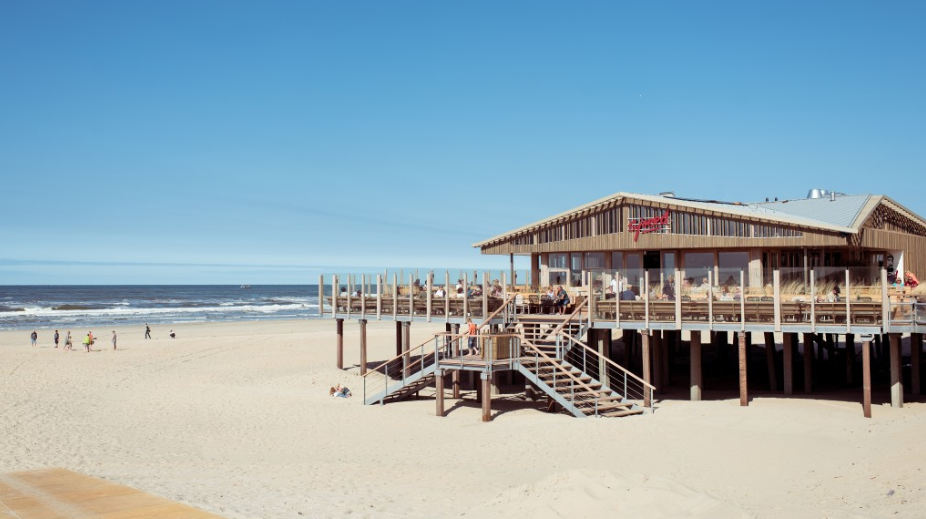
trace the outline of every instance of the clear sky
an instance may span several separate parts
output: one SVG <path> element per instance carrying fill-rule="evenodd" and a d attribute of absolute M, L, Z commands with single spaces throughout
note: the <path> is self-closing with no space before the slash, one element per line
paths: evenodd
<path fill-rule="evenodd" d="M 592 1 L 588 2 L 498 1 L 75 1 L 9 0 L 0 2 L 0 218 L 0 284 L 195 283 L 314 283 L 320 268 L 447 267 L 507 268 L 507 257 L 480 255 L 470 244 L 617 191 L 652 193 L 673 189 L 680 196 L 749 201 L 802 197 L 812 187 L 888 195 L 924 216 L 923 175 L 926 158 L 926 2 L 802 1 Z"/>

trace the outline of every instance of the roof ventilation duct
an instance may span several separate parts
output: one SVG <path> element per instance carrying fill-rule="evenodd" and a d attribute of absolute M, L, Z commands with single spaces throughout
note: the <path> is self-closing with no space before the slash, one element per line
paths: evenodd
<path fill-rule="evenodd" d="M 817 199 L 826 197 L 830 195 L 830 191 L 823 189 L 812 189 L 808 192 L 807 199 Z"/>

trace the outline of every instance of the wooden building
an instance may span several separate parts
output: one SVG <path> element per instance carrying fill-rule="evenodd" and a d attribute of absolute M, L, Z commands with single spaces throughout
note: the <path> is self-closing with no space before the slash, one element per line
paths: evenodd
<path fill-rule="evenodd" d="M 587 272 L 620 271 L 631 284 L 639 287 L 645 268 L 667 272 L 678 269 L 684 279 L 702 280 L 711 271 L 715 286 L 727 278 L 721 272 L 747 271 L 747 287 L 761 287 L 772 283 L 772 272 L 782 270 L 806 280 L 810 270 L 852 268 L 862 276 L 867 268 L 873 282 L 879 268 L 886 268 L 891 279 L 895 271 L 926 272 L 926 221 L 888 197 L 877 195 L 847 195 L 813 189 L 806 199 L 737 203 L 688 199 L 667 194 L 657 195 L 618 193 L 474 244 L 485 254 L 530 255 L 533 286 L 561 284 L 579 288 L 588 284 Z"/>

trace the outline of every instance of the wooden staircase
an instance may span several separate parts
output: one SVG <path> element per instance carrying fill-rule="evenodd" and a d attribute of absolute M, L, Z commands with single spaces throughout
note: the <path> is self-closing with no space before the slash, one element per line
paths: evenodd
<path fill-rule="evenodd" d="M 553 357 L 527 339 L 523 339 L 522 343 L 526 351 L 519 364 L 519 371 L 539 389 L 563 407 L 563 409 L 578 417 L 598 416 L 603 417 L 621 417 L 642 414 L 644 410 L 632 402 L 625 402 L 624 397 L 580 370 L 561 360 Z"/>

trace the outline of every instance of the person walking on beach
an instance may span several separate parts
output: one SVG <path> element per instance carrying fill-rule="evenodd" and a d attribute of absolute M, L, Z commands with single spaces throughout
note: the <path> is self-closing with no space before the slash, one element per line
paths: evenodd
<path fill-rule="evenodd" d="M 151 333 L 150 335 L 151 330 L 149 325 L 146 323 L 145 335 L 145 339 L 150 339 L 151 337 Z"/>
<path fill-rule="evenodd" d="M 34 329 L 30 335 L 31 339 L 31 343 L 32 347 L 36 347 L 37 341 L 37 333 Z"/>
<path fill-rule="evenodd" d="M 116 350 L 117 348 L 117 336 L 116 331 L 113 331 L 112 334 L 112 341 L 113 349 Z"/>
<path fill-rule="evenodd" d="M 73 347 L 71 335 L 70 331 L 68 331 L 65 338 L 64 346 L 63 351 L 72 351 L 72 347 Z"/>
<path fill-rule="evenodd" d="M 86 351 L 86 352 L 90 352 L 90 347 L 92 343 L 91 335 L 89 332 L 85 337 L 82 342 L 85 347 Z"/>
<path fill-rule="evenodd" d="M 59 334 L 58 330 L 55 330 L 54 337 L 55 348 L 57 349 L 59 345 Z"/>

